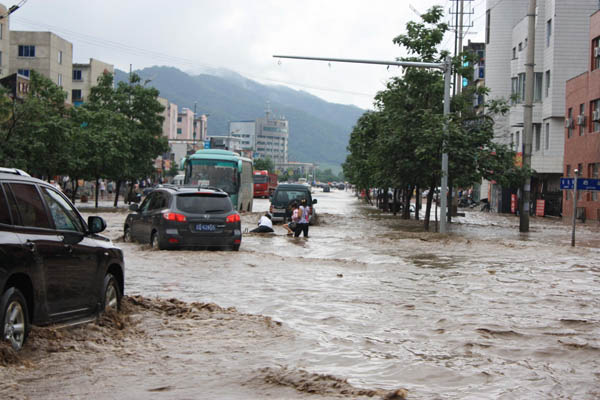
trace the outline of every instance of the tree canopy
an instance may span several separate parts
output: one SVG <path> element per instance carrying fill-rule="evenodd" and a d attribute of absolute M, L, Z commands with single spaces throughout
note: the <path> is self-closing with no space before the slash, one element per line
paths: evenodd
<path fill-rule="evenodd" d="M 70 176 L 74 184 L 80 179 L 96 179 L 105 178 L 119 182 L 138 179 L 151 175 L 154 171 L 154 160 L 168 150 L 167 141 L 162 135 L 163 107 L 158 101 L 158 91 L 153 88 L 146 88 L 139 84 L 139 77 L 132 75 L 130 84 L 122 83 L 113 88 L 113 75 L 103 74 L 82 106 L 74 107 L 65 103 L 66 93 L 49 79 L 31 70 L 29 94 L 22 101 L 9 99 L 4 88 L 0 96 L 0 136 L 5 142 L 0 148 L 0 165 L 24 169 L 31 174 L 48 180 L 57 175 Z M 76 189 L 76 185 L 72 193 L 74 200 Z"/>
<path fill-rule="evenodd" d="M 403 69 L 403 75 L 392 79 L 387 84 L 385 90 L 378 93 L 375 98 L 375 111 L 365 113 L 359 120 L 351 134 L 348 147 L 349 154 L 343 166 L 345 177 L 360 189 L 377 188 L 401 188 L 405 194 L 405 217 L 408 217 L 410 197 L 415 188 L 429 188 L 424 226 L 428 227 L 432 200 L 435 188 L 439 186 L 442 174 L 441 156 L 444 151 L 449 154 L 449 176 L 455 186 L 467 187 L 483 178 L 515 184 L 523 173 L 514 167 L 514 153 L 507 147 L 493 141 L 493 115 L 506 112 L 507 108 L 500 102 L 488 104 L 483 114 L 477 114 L 472 106 L 473 95 L 487 91 L 481 87 L 467 87 L 461 94 L 454 97 L 451 104 L 452 113 L 446 119 L 443 114 L 444 79 L 441 70 L 410 67 Z M 392 40 L 406 49 L 409 55 L 403 61 L 441 62 L 448 56 L 447 52 L 437 50 L 449 26 L 439 21 L 444 17 L 441 7 L 436 6 L 421 16 L 422 22 L 409 22 L 405 33 Z M 467 78 L 472 78 L 472 69 L 465 65 L 469 55 L 461 54 L 452 61 L 453 69 Z M 446 123 L 448 127 L 447 134 L 444 129 Z"/>

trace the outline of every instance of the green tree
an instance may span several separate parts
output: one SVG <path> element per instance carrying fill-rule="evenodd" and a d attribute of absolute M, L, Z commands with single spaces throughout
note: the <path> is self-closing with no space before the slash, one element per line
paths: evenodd
<path fill-rule="evenodd" d="M 86 149 L 87 164 L 86 175 L 91 177 L 97 182 L 101 177 L 116 181 L 116 192 L 114 204 L 118 205 L 118 193 L 123 182 L 131 181 L 130 193 L 135 180 L 149 176 L 154 172 L 154 160 L 168 150 L 167 139 L 161 135 L 163 118 L 161 114 L 164 108 L 158 101 L 158 91 L 153 88 L 147 88 L 139 84 L 140 80 L 134 73 L 129 84 L 121 82 L 113 89 L 113 74 L 105 74 L 99 78 L 97 86 L 93 87 L 86 103 L 78 109 L 77 114 L 81 134 L 89 145 Z"/>
<path fill-rule="evenodd" d="M 268 157 L 264 158 L 254 159 L 254 170 L 266 170 L 272 173 L 275 171 L 275 167 L 273 162 L 271 158 Z"/>
<path fill-rule="evenodd" d="M 63 174 L 68 170 L 70 162 L 74 161 L 72 150 L 69 146 L 73 131 L 73 124 L 69 117 L 70 112 L 65 103 L 66 93 L 49 79 L 32 70 L 30 78 L 30 88 L 28 96 L 22 101 L 11 102 L 6 96 L 6 92 L 0 93 L 0 117 L 2 121 L 1 129 L 3 144 L 0 151 L 0 157 L 3 164 L 21 168 L 33 175 L 49 179 L 57 175 Z"/>
<path fill-rule="evenodd" d="M 348 149 L 349 153 L 343 170 L 346 177 L 360 189 L 375 187 L 383 188 L 386 196 L 389 187 L 400 188 L 404 194 L 404 217 L 409 218 L 410 198 L 415 188 L 429 188 L 424 226 L 428 230 L 433 194 L 441 179 L 441 152 L 450 154 L 449 176 L 454 178 L 455 183 L 466 186 L 493 175 L 497 178 L 509 172 L 515 156 L 507 147 L 493 143 L 493 114 L 505 111 L 499 104 L 488 106 L 486 115 L 475 115 L 470 105 L 474 92 L 470 89 L 453 99 L 452 106 L 453 113 L 447 120 L 443 115 L 444 80 L 441 71 L 409 67 L 404 69 L 403 77 L 393 78 L 388 82 L 385 90 L 377 94 L 375 101 L 376 111 L 367 113 L 359 120 L 350 137 Z M 410 56 L 403 61 L 442 62 L 448 54 L 437 50 L 449 26 L 439 21 L 444 16 L 441 7 L 434 7 L 422 16 L 422 22 L 408 22 L 407 33 L 394 38 L 394 42 L 406 48 Z M 471 71 L 463 66 L 464 56 L 453 61 L 454 69 L 468 77 Z M 444 134 L 444 123 L 449 125 L 448 134 Z M 486 89 L 472 89 L 482 91 Z"/>

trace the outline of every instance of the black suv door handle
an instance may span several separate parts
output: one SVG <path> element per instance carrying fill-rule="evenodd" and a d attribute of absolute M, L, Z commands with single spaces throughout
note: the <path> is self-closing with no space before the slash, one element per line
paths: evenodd
<path fill-rule="evenodd" d="M 27 240 L 25 244 L 27 248 L 28 248 L 30 252 L 35 252 L 36 248 L 35 243 L 31 241 Z"/>
<path fill-rule="evenodd" d="M 73 247 L 71 245 L 67 244 L 65 244 L 64 247 L 66 249 L 68 253 L 72 253 L 73 251 Z"/>

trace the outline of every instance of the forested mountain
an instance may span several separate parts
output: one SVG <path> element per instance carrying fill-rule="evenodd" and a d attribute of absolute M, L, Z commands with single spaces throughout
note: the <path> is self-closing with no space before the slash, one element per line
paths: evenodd
<path fill-rule="evenodd" d="M 349 135 L 357 120 L 365 111 L 357 107 L 330 103 L 303 91 L 298 91 L 282 86 L 272 86 L 264 85 L 227 70 L 219 70 L 212 74 L 191 75 L 172 67 L 153 67 L 135 71 L 143 80 L 151 80 L 146 84 L 158 88 L 161 96 L 178 105 L 180 109 L 185 107 L 193 110 L 196 102 L 196 110 L 198 114 L 208 114 L 208 135 L 227 135 L 229 121 L 253 120 L 264 116 L 268 101 L 273 115 L 285 117 L 289 122 L 290 129 L 289 146 L 289 161 L 316 162 L 324 164 L 339 164 L 344 162 Z M 128 81 L 128 73 L 116 70 L 116 81 Z"/>

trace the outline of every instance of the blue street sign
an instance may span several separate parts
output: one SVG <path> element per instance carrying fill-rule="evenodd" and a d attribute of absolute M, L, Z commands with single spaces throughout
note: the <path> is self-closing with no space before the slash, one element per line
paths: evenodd
<path fill-rule="evenodd" d="M 574 185 L 574 179 L 572 178 L 560 178 L 560 189 L 562 190 L 566 190 L 573 189 Z"/>
<path fill-rule="evenodd" d="M 205 140 L 204 143 L 204 149 L 208 149 L 212 148 L 210 146 L 210 140 Z"/>
<path fill-rule="evenodd" d="M 577 190 L 587 190 L 600 191 L 600 179 L 596 179 L 578 178 Z M 574 188 L 574 178 L 560 178 L 560 188 L 564 190 L 570 190 Z"/>

